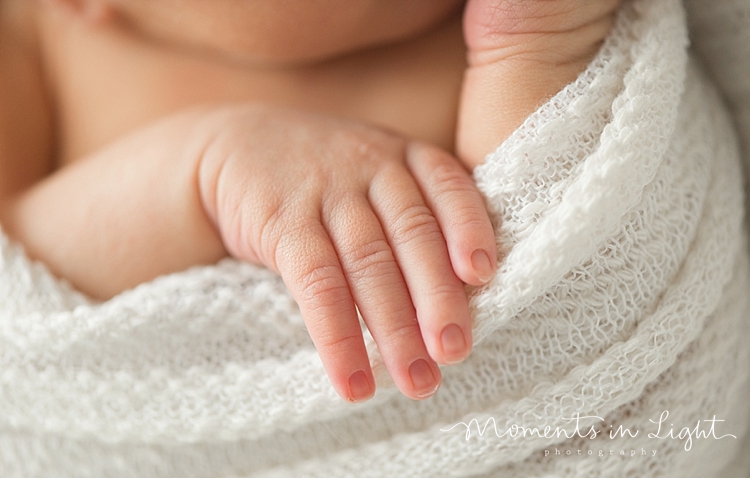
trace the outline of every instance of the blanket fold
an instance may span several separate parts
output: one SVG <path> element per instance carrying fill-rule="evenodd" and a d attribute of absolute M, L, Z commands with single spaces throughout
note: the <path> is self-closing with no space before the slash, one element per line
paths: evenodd
<path fill-rule="evenodd" d="M 74 477 L 425 476 L 590 476 L 594 477 L 705 476 L 719 473 L 735 456 L 750 419 L 747 401 L 750 367 L 748 297 L 750 270 L 743 221 L 742 170 L 733 125 L 717 93 L 688 53 L 687 21 L 679 0 L 635 0 L 622 5 L 613 31 L 585 72 L 534 114 L 474 172 L 496 227 L 501 268 L 491 284 L 470 290 L 476 347 L 467 362 L 443 369 L 444 385 L 432 399 L 416 403 L 400 395 L 390 381 L 371 339 L 367 342 L 379 388 L 374 400 L 354 405 L 341 401 L 330 385 L 297 308 L 280 279 L 269 271 L 231 260 L 160 278 L 102 303 L 94 303 L 48 273 L 2 235 L 0 245 L 0 475 L 10 477 Z M 712 436 L 678 434 L 695 427 L 714 430 Z"/>

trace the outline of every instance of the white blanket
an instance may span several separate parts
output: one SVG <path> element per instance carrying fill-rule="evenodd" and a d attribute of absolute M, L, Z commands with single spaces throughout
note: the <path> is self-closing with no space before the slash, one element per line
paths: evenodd
<path fill-rule="evenodd" d="M 728 465 L 739 448 L 749 419 L 750 325 L 748 319 L 748 255 L 743 226 L 743 201 L 739 150 L 730 119 L 716 93 L 688 55 L 687 23 L 679 0 L 637 0 L 622 7 L 616 27 L 586 72 L 529 118 L 475 173 L 495 221 L 502 258 L 500 274 L 487 286 L 470 290 L 477 345 L 469 361 L 443 369 L 444 386 L 425 402 L 410 402 L 393 387 L 371 341 L 369 345 L 379 388 L 374 400 L 354 405 L 340 400 L 330 385 L 296 307 L 279 278 L 270 272 L 229 260 L 158 279 L 101 304 L 91 302 L 32 262 L 3 236 L 0 241 L 0 474 L 4 477 L 178 477 L 315 476 L 327 477 L 554 476 L 713 476 Z M 625 437 L 609 438 L 618 428 Z"/>

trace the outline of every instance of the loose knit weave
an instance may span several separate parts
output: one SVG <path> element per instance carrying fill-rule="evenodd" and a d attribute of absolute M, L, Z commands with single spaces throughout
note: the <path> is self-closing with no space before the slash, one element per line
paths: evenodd
<path fill-rule="evenodd" d="M 470 290 L 476 347 L 467 362 L 444 368 L 444 384 L 434 397 L 418 403 L 401 396 L 390 381 L 371 339 L 367 340 L 379 388 L 375 398 L 363 404 L 344 403 L 333 391 L 295 305 L 280 279 L 271 272 L 230 260 L 160 278 L 102 303 L 94 303 L 48 273 L 3 236 L 0 241 L 0 471 L 2 477 L 178 477 L 318 476 L 322 477 L 561 476 L 591 477 L 716 476 L 733 460 L 747 427 L 750 360 L 748 312 L 748 256 L 743 227 L 743 200 L 739 150 L 731 122 L 718 95 L 687 53 L 688 35 L 682 4 L 676 0 L 638 0 L 622 5 L 615 28 L 589 67 L 577 80 L 544 105 L 474 172 L 496 227 L 502 267 L 490 285 Z M 676 432 L 716 417 L 715 436 L 691 441 L 650 437 L 664 411 L 669 413 L 660 436 L 673 424 Z M 638 434 L 612 439 L 608 433 L 620 426 Z M 494 434 L 518 427 L 537 428 L 541 433 Z M 491 419 L 485 432 L 462 425 L 474 420 L 482 426 Z"/>

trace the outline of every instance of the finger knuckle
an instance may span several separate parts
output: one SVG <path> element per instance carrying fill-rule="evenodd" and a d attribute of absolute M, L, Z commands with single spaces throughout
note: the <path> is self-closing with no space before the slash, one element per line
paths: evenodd
<path fill-rule="evenodd" d="M 292 270 L 296 267 L 291 262 L 301 258 L 300 252 L 306 248 L 318 251 L 320 244 L 328 241 L 327 235 L 320 221 L 317 217 L 310 215 L 300 207 L 287 202 L 281 201 L 277 207 L 269 211 L 258 226 L 251 226 L 256 230 L 255 239 L 258 248 L 265 259 L 265 263 L 287 270 Z"/>
<path fill-rule="evenodd" d="M 474 234 L 469 233 L 469 238 L 473 238 L 475 233 L 479 238 L 491 234 L 491 223 L 487 214 L 486 211 L 469 209 L 463 211 L 459 214 L 452 215 L 452 226 L 461 229 L 462 232 L 470 231 L 474 233 Z"/>
<path fill-rule="evenodd" d="M 421 336 L 421 331 L 419 325 L 416 319 L 415 320 L 395 324 L 385 330 L 380 338 L 392 343 L 396 343 L 411 340 L 416 336 Z"/>
<path fill-rule="evenodd" d="M 324 309 L 328 310 L 344 304 L 348 299 L 348 287 L 342 280 L 338 267 L 334 265 L 322 264 L 317 264 L 302 272 L 296 282 L 297 288 L 299 291 L 300 301 L 304 302 L 310 312 L 314 312 L 319 309 Z"/>
<path fill-rule="evenodd" d="M 375 240 L 355 247 L 346 257 L 346 268 L 350 277 L 354 280 L 360 280 L 367 277 L 383 277 L 391 274 L 393 269 L 394 257 L 387 241 L 383 240 Z"/>
<path fill-rule="evenodd" d="M 473 182 L 469 177 L 458 165 L 443 162 L 436 165 L 431 172 L 431 180 L 436 190 L 437 194 L 450 194 L 477 195 L 477 190 Z"/>
<path fill-rule="evenodd" d="M 442 281 L 433 285 L 430 290 L 430 295 L 433 303 L 445 303 L 453 305 L 465 301 L 466 297 L 464 289 L 457 283 Z"/>
<path fill-rule="evenodd" d="M 339 356 L 358 347 L 361 340 L 361 335 L 357 334 L 337 334 L 335 329 L 329 329 L 324 333 L 315 339 L 316 345 L 320 350 L 322 354 L 332 356 Z"/>
<path fill-rule="evenodd" d="M 398 214 L 394 222 L 394 234 L 393 241 L 397 247 L 415 240 L 435 240 L 441 236 L 437 221 L 428 207 L 424 205 L 413 205 L 406 208 Z"/>

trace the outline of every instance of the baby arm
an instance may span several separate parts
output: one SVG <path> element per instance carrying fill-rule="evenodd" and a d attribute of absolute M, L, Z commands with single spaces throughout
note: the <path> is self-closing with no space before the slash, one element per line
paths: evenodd
<path fill-rule="evenodd" d="M 414 399 L 428 397 L 441 382 L 438 363 L 450 363 L 464 359 L 471 349 L 471 324 L 462 281 L 483 284 L 494 272 L 496 252 L 493 232 L 481 199 L 466 171 L 448 153 L 361 125 L 319 116 L 259 106 L 245 106 L 181 114 L 143 129 L 92 156 L 64 168 L 6 202 L 1 218 L 7 231 L 25 245 L 30 255 L 46 262 L 52 270 L 91 294 L 104 298 L 149 279 L 196 264 L 213 262 L 227 253 L 278 271 L 299 304 L 306 324 L 333 385 L 342 397 L 357 402 L 374 394 L 374 382 L 356 314 L 358 308 L 377 343 L 385 363 L 399 390 Z"/>
<path fill-rule="evenodd" d="M 486 155 L 494 150 L 540 106 L 578 76 L 592 59 L 613 25 L 615 11 L 621 0 L 468 0 L 464 16 L 464 34 L 468 49 L 469 66 L 465 74 L 457 134 L 457 154 L 471 169 L 483 162 Z"/>
<path fill-rule="evenodd" d="M 162 121 L 124 138 L 108 147 L 59 170 L 33 185 L 7 197 L 0 218 L 6 232 L 25 246 L 28 255 L 45 263 L 55 275 L 66 278 L 78 289 L 96 298 L 104 299 L 159 275 L 184 269 L 193 265 L 212 263 L 226 255 L 218 235 L 203 213 L 194 178 L 200 140 L 200 113 L 190 113 Z"/>

